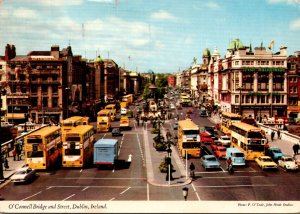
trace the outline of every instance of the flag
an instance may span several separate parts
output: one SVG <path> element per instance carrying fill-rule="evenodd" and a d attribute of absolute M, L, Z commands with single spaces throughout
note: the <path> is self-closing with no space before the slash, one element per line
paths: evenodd
<path fill-rule="evenodd" d="M 273 41 L 275 40 L 272 40 L 268 47 L 270 50 L 273 48 L 275 42 Z"/>

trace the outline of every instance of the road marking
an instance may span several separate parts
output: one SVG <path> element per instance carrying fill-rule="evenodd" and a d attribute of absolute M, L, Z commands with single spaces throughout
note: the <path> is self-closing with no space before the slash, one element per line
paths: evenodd
<path fill-rule="evenodd" d="M 53 187 L 51 186 L 46 189 L 48 190 L 52 188 Z"/>
<path fill-rule="evenodd" d="M 37 195 L 41 193 L 42 191 L 39 192 L 34 194 L 21 200 L 22 201 L 26 200 Z"/>
<path fill-rule="evenodd" d="M 109 200 L 110 201 L 111 201 L 115 199 L 115 197 L 114 197 Z"/>
<path fill-rule="evenodd" d="M 136 134 L 137 138 L 140 151 L 143 164 L 143 167 L 145 167 L 145 159 L 143 154 L 143 150 L 141 144 L 138 134 Z"/>
<path fill-rule="evenodd" d="M 128 186 L 90 186 L 87 188 L 128 188 Z M 52 188 L 86 188 L 86 186 L 52 186 Z M 146 188 L 146 186 L 133 186 L 133 188 Z"/>
<path fill-rule="evenodd" d="M 83 189 L 80 191 L 84 191 L 90 187 L 88 186 Z"/>
<path fill-rule="evenodd" d="M 82 170 L 81 168 L 80 173 L 82 173 L 83 169 Z"/>
<path fill-rule="evenodd" d="M 73 194 L 68 197 L 62 200 L 63 201 L 67 200 L 75 195 L 76 194 Z"/>
<path fill-rule="evenodd" d="M 121 194 L 123 194 L 131 188 L 132 187 L 128 187 L 127 189 L 120 193 Z"/>
<path fill-rule="evenodd" d="M 241 178 L 249 178 L 249 176 L 229 176 L 225 177 L 201 177 L 201 179 L 214 179 L 212 178 L 219 179 L 226 179 Z M 266 177 L 264 176 L 254 176 L 257 177 Z"/>
<path fill-rule="evenodd" d="M 195 172 L 195 174 L 209 174 L 224 173 L 229 173 L 226 171 L 204 171 L 202 172 Z M 234 173 L 259 173 L 259 171 L 236 171 L 235 169 Z"/>
<path fill-rule="evenodd" d="M 122 179 L 126 180 L 130 179 L 131 180 L 136 180 L 134 179 L 139 180 L 143 180 L 147 179 L 145 177 L 135 178 L 129 178 L 131 177 L 127 178 L 103 178 L 87 177 L 71 177 L 69 178 L 56 178 L 59 179 L 83 179 L 81 180 L 86 179 L 94 179 L 98 180 L 96 179 L 111 180 L 122 180 Z"/>
<path fill-rule="evenodd" d="M 202 186 L 194 186 L 197 188 L 224 188 L 239 187 L 261 187 L 274 186 L 278 186 L 273 184 L 269 184 L 263 185 L 263 184 L 261 185 L 230 185 L 214 186 L 206 186 L 208 185 Z"/>
<path fill-rule="evenodd" d="M 200 196 L 199 198 L 198 192 L 197 192 L 195 187 L 193 183 L 192 182 L 192 186 L 195 193 L 199 201 L 201 201 Z"/>

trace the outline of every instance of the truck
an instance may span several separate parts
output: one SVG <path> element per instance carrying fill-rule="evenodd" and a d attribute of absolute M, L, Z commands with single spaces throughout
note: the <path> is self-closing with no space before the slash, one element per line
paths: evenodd
<path fill-rule="evenodd" d="M 93 161 L 94 165 L 95 165 L 99 167 L 103 165 L 109 165 L 113 166 L 115 165 L 119 155 L 119 150 L 118 139 L 99 139 L 94 145 L 94 157 Z"/>

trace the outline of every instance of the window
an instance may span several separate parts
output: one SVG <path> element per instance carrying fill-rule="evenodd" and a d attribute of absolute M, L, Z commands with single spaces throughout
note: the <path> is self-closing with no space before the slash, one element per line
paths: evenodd
<path fill-rule="evenodd" d="M 58 98 L 52 98 L 52 107 L 55 107 L 53 108 L 58 107 Z"/>
<path fill-rule="evenodd" d="M 239 95 L 235 95 L 235 103 L 239 103 Z"/>
<path fill-rule="evenodd" d="M 235 65 L 238 66 L 239 65 L 239 61 L 235 61 Z"/>

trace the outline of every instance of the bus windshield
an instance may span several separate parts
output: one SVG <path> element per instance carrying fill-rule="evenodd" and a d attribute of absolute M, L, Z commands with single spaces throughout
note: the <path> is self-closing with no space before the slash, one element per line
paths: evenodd
<path fill-rule="evenodd" d="M 191 148 L 200 148 L 200 143 L 199 142 L 195 142 L 189 143 L 191 142 L 186 142 L 182 144 L 182 148 L 186 149 Z"/>
<path fill-rule="evenodd" d="M 66 139 L 66 141 L 78 141 L 76 142 L 80 141 L 80 137 L 73 137 L 69 136 L 71 137 L 67 136 Z"/>
<path fill-rule="evenodd" d="M 33 144 L 34 143 L 43 143 L 42 140 L 43 139 L 32 139 L 28 138 L 27 141 L 27 143 Z"/>
<path fill-rule="evenodd" d="M 79 156 L 80 154 L 80 149 L 66 149 L 65 151 L 65 155 L 75 155 Z"/>
<path fill-rule="evenodd" d="M 252 131 L 248 132 L 248 138 L 263 138 L 263 136 L 261 132 L 252 132 L 254 131 L 250 132 Z"/>
<path fill-rule="evenodd" d="M 184 135 L 195 135 L 199 134 L 199 130 L 184 130 Z"/>
<path fill-rule="evenodd" d="M 27 158 L 30 158 L 43 157 L 43 151 L 28 151 L 27 154 Z"/>

